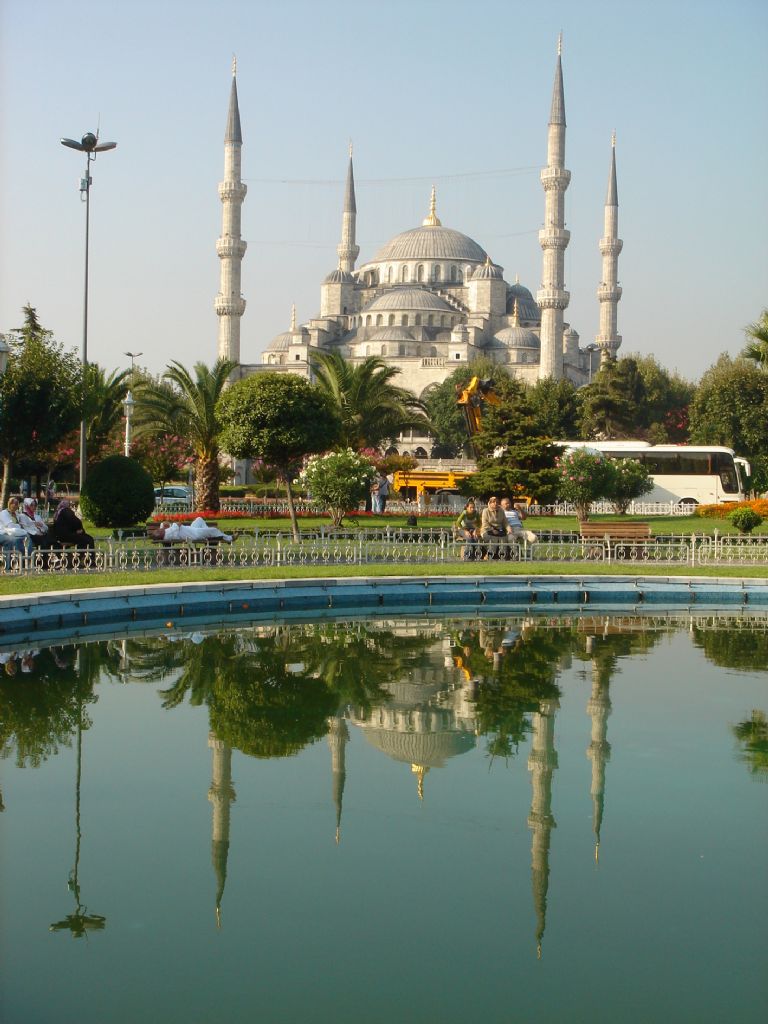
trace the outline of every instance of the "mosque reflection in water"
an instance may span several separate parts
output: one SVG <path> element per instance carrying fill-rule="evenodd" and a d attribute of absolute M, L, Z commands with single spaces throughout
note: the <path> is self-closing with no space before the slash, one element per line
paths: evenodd
<path fill-rule="evenodd" d="M 97 683 L 110 682 L 160 684 L 159 697 L 166 712 L 186 703 L 208 707 L 211 758 L 212 850 L 217 925 L 221 927 L 235 789 L 232 776 L 233 749 L 256 759 L 291 756 L 324 737 L 330 749 L 330 778 L 337 844 L 341 839 L 349 730 L 358 730 L 368 743 L 414 775 L 414 799 L 424 800 L 428 773 L 483 743 L 490 759 L 515 757 L 523 741 L 529 745 L 531 880 L 537 954 L 541 956 L 546 920 L 552 834 L 556 824 L 552 811 L 553 779 L 558 767 L 556 725 L 561 693 L 557 681 L 562 670 L 579 661 L 591 676 L 591 692 L 585 709 L 592 725 L 586 755 L 591 763 L 590 797 L 596 861 L 606 814 L 606 783 L 610 758 L 611 681 L 621 658 L 648 651 L 664 637 L 684 629 L 709 660 L 722 667 L 760 671 L 768 667 L 768 626 L 763 618 L 675 615 L 658 616 L 480 619 L 439 622 L 432 620 L 272 625 L 214 632 L 158 632 L 78 645 L 57 645 L 2 652 L 0 751 L 21 766 L 38 766 L 64 746 L 76 745 L 75 856 L 69 883 L 76 909 L 50 926 L 78 937 L 105 928 L 107 919 L 83 905 L 78 870 L 81 844 L 80 797 L 83 734 L 91 725 L 88 709 L 98 700 Z M 768 779 L 768 730 L 764 711 L 756 710 L 732 729 L 739 755 L 753 775 Z"/>

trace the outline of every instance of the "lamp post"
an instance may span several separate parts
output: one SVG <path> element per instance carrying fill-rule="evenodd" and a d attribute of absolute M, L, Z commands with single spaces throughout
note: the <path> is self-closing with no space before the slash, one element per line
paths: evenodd
<path fill-rule="evenodd" d="M 130 384 L 131 388 L 135 386 L 134 365 L 135 359 L 139 358 L 144 353 L 138 352 L 140 353 L 125 352 L 124 354 L 131 359 L 131 377 Z"/>
<path fill-rule="evenodd" d="M 89 257 L 90 188 L 92 181 L 90 174 L 90 165 L 98 153 L 116 148 L 117 142 L 98 142 L 98 134 L 87 132 L 79 142 L 64 137 L 60 141 L 64 146 L 86 154 L 86 162 L 85 175 L 80 182 L 81 201 L 85 202 L 86 208 L 85 256 L 84 271 L 83 337 L 82 342 L 81 359 L 83 374 L 83 397 L 84 399 L 87 386 L 86 373 L 88 364 L 87 357 L 88 311 Z M 87 422 L 84 402 L 81 424 L 80 444 L 79 486 L 81 491 L 85 481 L 86 473 L 86 436 Z"/>
<path fill-rule="evenodd" d="M 132 419 L 135 403 L 130 390 L 129 389 L 123 402 L 125 414 L 125 430 L 124 453 L 126 457 L 130 457 L 131 439 L 131 431 Z"/>
<path fill-rule="evenodd" d="M 592 384 L 593 368 L 593 353 L 599 350 L 599 346 L 593 342 L 584 347 L 584 351 L 588 353 L 589 361 L 589 365 L 588 384 Z"/>
<path fill-rule="evenodd" d="M 0 333 L 0 376 L 4 373 L 7 367 L 10 350 L 4 336 Z"/>

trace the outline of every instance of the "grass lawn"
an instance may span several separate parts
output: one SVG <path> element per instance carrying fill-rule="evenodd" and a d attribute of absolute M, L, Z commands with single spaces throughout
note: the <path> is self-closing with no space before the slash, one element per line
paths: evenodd
<path fill-rule="evenodd" d="M 125 572 L 93 575 L 43 576 L 28 578 L 0 577 L 0 596 L 68 590 L 84 590 L 105 587 L 140 586 L 185 582 L 204 582 L 301 578 L 305 579 L 405 576 L 440 577 L 448 576 L 501 575 L 530 577 L 551 575 L 659 577 L 692 576 L 716 578 L 768 578 L 768 566 L 724 566 L 716 567 L 648 566 L 637 572 L 637 566 L 618 563 L 607 565 L 542 562 L 510 563 L 487 562 L 480 566 L 464 563 L 438 565 L 430 564 L 275 567 L 232 569 L 223 567 L 178 569 L 160 569 L 149 572 Z"/>

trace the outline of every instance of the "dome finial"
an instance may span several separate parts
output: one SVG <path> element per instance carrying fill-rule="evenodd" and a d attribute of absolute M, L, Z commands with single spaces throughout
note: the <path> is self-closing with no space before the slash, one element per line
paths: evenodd
<path fill-rule="evenodd" d="M 236 77 L 237 71 L 237 59 L 235 54 L 233 52 L 232 61 L 232 73 L 233 77 Z"/>
<path fill-rule="evenodd" d="M 558 57 L 562 56 L 562 49 L 563 33 L 561 29 L 558 37 L 557 52 Z"/>
<path fill-rule="evenodd" d="M 516 296 L 515 298 L 513 307 L 512 320 L 512 327 L 520 327 L 519 319 L 518 300 Z"/>
<path fill-rule="evenodd" d="M 615 150 L 616 144 L 616 133 L 615 128 L 612 132 L 611 141 L 611 145 Z"/>
<path fill-rule="evenodd" d="M 422 226 L 441 226 L 441 222 L 436 213 L 436 188 L 433 184 L 431 192 L 430 207 L 429 216 L 422 221 Z"/>
<path fill-rule="evenodd" d="M 291 323 L 290 328 L 292 332 L 296 332 L 296 306 L 294 302 L 291 307 Z"/>
<path fill-rule="evenodd" d="M 349 144 L 349 158 L 351 159 L 353 156 L 353 144 L 351 139 L 350 137 Z"/>

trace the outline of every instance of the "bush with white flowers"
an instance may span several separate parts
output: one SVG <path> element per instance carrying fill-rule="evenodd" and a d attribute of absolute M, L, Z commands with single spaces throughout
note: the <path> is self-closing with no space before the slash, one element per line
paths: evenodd
<path fill-rule="evenodd" d="M 302 485 L 307 489 L 311 501 L 330 515 L 335 526 L 339 526 L 347 513 L 357 510 L 358 504 L 370 489 L 375 475 L 375 468 L 370 458 L 348 449 L 308 458 L 301 476 Z"/>

